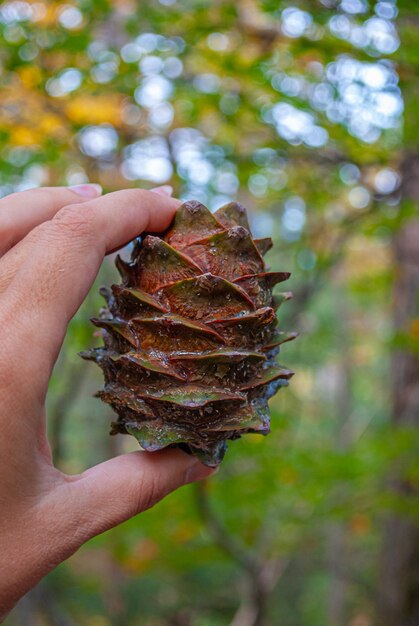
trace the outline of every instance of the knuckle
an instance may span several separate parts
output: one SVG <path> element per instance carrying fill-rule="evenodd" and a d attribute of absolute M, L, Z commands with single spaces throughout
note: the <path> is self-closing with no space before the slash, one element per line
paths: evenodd
<path fill-rule="evenodd" d="M 164 495 L 164 490 L 162 487 L 162 481 L 161 477 L 158 473 L 154 474 L 151 474 L 139 484 L 138 483 L 133 487 L 132 500 L 134 504 L 135 510 L 134 514 L 148 509 L 154 506 Z"/>
<path fill-rule="evenodd" d="M 94 231 L 95 213 L 93 209 L 85 204 L 81 210 L 80 205 L 69 205 L 60 210 L 49 223 L 51 229 L 59 230 L 57 232 L 64 233 L 67 238 L 67 236 L 76 236 L 77 238 L 88 239 L 92 238 L 94 235 Z"/>
<path fill-rule="evenodd" d="M 132 205 L 139 207 L 140 206 L 144 207 L 145 209 L 149 206 L 151 201 L 155 202 L 162 198 L 154 193 L 148 190 L 132 188 L 116 192 L 117 194 L 121 194 L 120 199 L 129 204 L 132 203 Z"/>
<path fill-rule="evenodd" d="M 8 251 L 12 244 L 13 236 L 13 228 L 10 219 L 8 219 L 7 214 L 0 213 L 0 254 L 3 254 Z"/>
<path fill-rule="evenodd" d="M 123 193 L 127 197 L 133 200 L 133 201 L 140 202 L 150 194 L 150 192 L 146 190 L 137 188 L 130 188 L 132 189 L 127 189 L 122 191 L 121 193 Z"/>
<path fill-rule="evenodd" d="M 33 198 L 37 197 L 41 198 L 45 198 L 50 195 L 50 188 L 44 187 L 35 187 L 25 191 L 22 193 L 28 196 L 28 198 Z"/>
<path fill-rule="evenodd" d="M 48 243 L 46 244 L 53 243 L 61 238 L 58 236 L 60 235 L 59 230 L 54 224 L 52 220 L 43 223 L 37 226 L 31 231 L 27 237 L 30 244 Z"/>

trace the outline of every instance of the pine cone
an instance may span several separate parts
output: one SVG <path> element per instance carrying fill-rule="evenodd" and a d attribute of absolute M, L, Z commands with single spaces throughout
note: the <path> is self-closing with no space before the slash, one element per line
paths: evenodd
<path fill-rule="evenodd" d="M 124 283 L 100 290 L 107 300 L 107 306 L 93 323 L 102 329 L 104 345 L 81 355 L 96 362 L 104 371 L 105 387 L 97 395 L 115 410 L 119 419 L 112 424 L 111 434 L 126 433 L 134 435 L 144 450 L 153 451 L 169 446 L 179 447 L 195 455 L 206 465 L 215 466 L 223 459 L 227 439 L 236 439 L 245 433 L 267 434 L 269 430 L 269 410 L 267 401 L 281 387 L 286 385 L 293 372 L 274 363 L 280 344 L 297 336 L 278 331 L 275 311 L 281 303 L 291 297 L 290 292 L 272 296 L 273 286 L 289 278 L 289 273 L 266 271 L 262 255 L 272 247 L 272 239 L 252 239 L 245 209 L 236 203 L 230 203 L 213 214 L 199 202 L 189 200 L 179 208 L 172 224 L 163 235 L 146 235 L 136 243 L 129 264 L 118 257 L 115 261 Z"/>

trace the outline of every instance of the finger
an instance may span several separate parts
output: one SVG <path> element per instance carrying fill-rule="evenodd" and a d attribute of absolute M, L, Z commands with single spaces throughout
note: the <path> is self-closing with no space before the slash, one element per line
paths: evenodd
<path fill-rule="evenodd" d="M 0 266 L 0 294 L 5 291 L 10 284 L 16 273 L 20 268 L 24 261 L 31 256 L 31 248 L 37 240 L 37 232 L 29 233 L 23 241 L 20 241 L 5 253 L 1 259 Z M 150 190 L 156 193 L 165 196 L 171 196 L 173 193 L 173 188 L 168 185 L 164 185 Z M 90 185 L 83 185 L 79 187 L 90 187 Z"/>
<path fill-rule="evenodd" d="M 25 246 L 22 246 L 23 241 L 21 241 L 10 249 L 0 260 L 0 295 L 4 292 L 12 281 L 15 275 L 25 260 L 30 254 L 30 247 L 27 241 Z"/>
<path fill-rule="evenodd" d="M 32 189 L 11 194 L 0 199 L 0 255 L 3 254 L 29 233 L 36 226 L 52 218 L 60 209 L 69 204 L 80 203 L 87 201 L 99 196 L 102 192 L 101 186 L 94 184 L 84 184 L 71 187 L 48 187 Z"/>
<path fill-rule="evenodd" d="M 106 252 L 118 248 L 145 230 L 160 231 L 169 225 L 180 202 L 171 198 L 148 191 L 132 189 L 112 193 L 80 205 L 70 205 L 58 212 L 55 218 L 37 227 L 32 237 L 36 237 L 36 242 L 30 249 L 30 258 L 26 258 L 3 297 L 2 304 L 3 322 L 6 327 L 17 329 L 18 335 L 15 339 L 14 355 L 17 360 L 21 359 L 21 375 L 27 379 L 33 378 L 41 387 L 41 394 L 45 391 L 51 370 L 55 361 L 69 321 L 80 305 L 94 280 Z"/>
<path fill-rule="evenodd" d="M 88 470 L 78 477 L 67 477 L 71 481 L 54 496 L 56 503 L 53 510 L 61 510 L 60 517 L 78 528 L 77 539 L 80 544 L 92 537 L 107 530 L 141 512 L 151 507 L 169 493 L 183 485 L 203 479 L 213 474 L 216 470 L 203 465 L 195 458 L 179 450 L 167 449 L 159 452 L 134 452 L 111 459 Z M 65 536 L 72 536 L 71 530 Z"/>

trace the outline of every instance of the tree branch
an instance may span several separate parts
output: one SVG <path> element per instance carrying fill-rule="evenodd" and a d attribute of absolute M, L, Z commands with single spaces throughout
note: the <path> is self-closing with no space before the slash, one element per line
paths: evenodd
<path fill-rule="evenodd" d="M 225 526 L 215 513 L 208 498 L 207 485 L 204 481 L 195 485 L 196 502 L 198 510 L 205 525 L 215 544 L 224 552 L 240 567 L 244 575 L 244 589 L 242 595 L 242 601 L 232 621 L 230 626 L 262 626 L 266 623 L 265 618 L 268 598 L 291 559 L 273 558 L 263 561 L 257 552 L 243 545 Z"/>
<path fill-rule="evenodd" d="M 207 485 L 206 481 L 201 481 L 195 485 L 195 491 L 197 508 L 205 525 L 215 544 L 224 552 L 228 555 L 241 567 L 252 574 L 260 568 L 259 562 L 249 549 L 244 546 L 235 536 L 231 534 L 222 522 L 216 515 L 211 506 L 207 491 Z"/>

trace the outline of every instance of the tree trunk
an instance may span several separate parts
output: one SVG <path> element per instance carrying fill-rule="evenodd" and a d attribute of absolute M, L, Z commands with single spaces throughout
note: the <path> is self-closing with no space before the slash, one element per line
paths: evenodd
<path fill-rule="evenodd" d="M 336 450 L 344 453 L 351 444 L 350 420 L 353 409 L 353 365 L 351 355 L 350 335 L 349 331 L 351 319 L 350 305 L 345 290 L 345 285 L 342 281 L 334 286 L 338 293 L 338 298 L 336 303 L 338 324 L 337 332 L 338 336 L 339 360 L 336 366 L 335 417 L 336 430 L 335 435 L 335 446 Z M 328 526 L 327 547 L 327 566 L 330 580 L 327 598 L 327 626 L 344 626 L 348 623 L 347 616 L 348 597 L 347 570 L 349 566 L 350 554 L 348 548 L 347 531 L 344 522 L 334 522 Z M 344 484 L 339 484 L 330 497 L 338 503 L 342 498 L 347 488 Z"/>
<path fill-rule="evenodd" d="M 395 235 L 393 245 L 395 262 L 394 303 L 394 323 L 395 333 L 404 338 L 403 347 L 395 350 L 392 356 L 391 370 L 393 402 L 392 421 L 396 429 L 415 428 L 419 427 L 419 359 L 410 343 L 417 334 L 419 299 L 419 219 L 411 216 Z M 417 626 L 419 622 L 419 527 L 407 518 L 394 514 L 386 521 L 379 584 L 379 604 L 380 626 Z M 402 167 L 402 208 L 419 204 L 419 154 L 406 154 Z M 393 485 L 395 489 L 413 499 L 418 497 L 417 487 L 397 476 L 397 468 L 394 468 Z"/>

